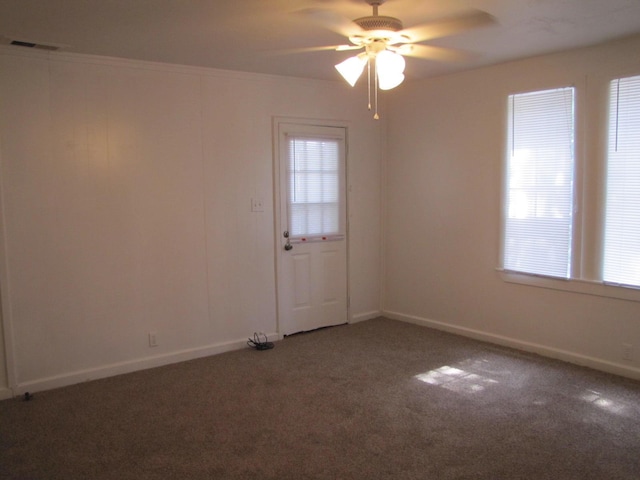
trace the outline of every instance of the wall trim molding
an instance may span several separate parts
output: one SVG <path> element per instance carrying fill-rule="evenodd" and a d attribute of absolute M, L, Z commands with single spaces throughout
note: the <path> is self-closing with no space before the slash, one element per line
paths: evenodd
<path fill-rule="evenodd" d="M 89 65 L 159 71 L 163 73 L 169 73 L 200 76 L 226 78 L 241 81 L 263 81 L 281 84 L 288 81 L 314 84 L 319 87 L 326 86 L 343 89 L 343 82 L 338 79 L 332 80 L 326 80 L 270 74 L 221 69 L 212 67 L 187 65 L 156 61 L 152 61 L 109 56 L 61 51 L 55 51 L 51 52 L 7 45 L 0 45 L 0 55 L 16 56 L 39 59 L 53 62 L 78 63 Z"/>
<path fill-rule="evenodd" d="M 8 389 L 9 397 L 22 395 L 26 392 L 34 392 L 48 390 L 115 376 L 186 361 L 215 355 L 244 348 L 248 348 L 246 343 L 248 339 L 241 339 L 188 349 L 165 353 L 159 355 L 101 366 L 34 380 L 17 384 L 13 391 Z M 277 333 L 270 333 L 267 337 L 280 338 Z M 0 388 L 0 400 L 4 391 Z"/>
<path fill-rule="evenodd" d="M 373 319 L 382 316 L 383 314 L 381 311 L 378 310 L 356 314 L 351 316 L 351 320 L 349 323 L 353 324 Z"/>
<path fill-rule="evenodd" d="M 605 372 L 633 379 L 640 380 L 640 369 L 631 366 L 581 354 L 521 340 L 452 324 L 386 310 L 381 313 L 388 318 L 440 330 L 478 340 L 528 352 Z"/>
<path fill-rule="evenodd" d="M 14 394 L 12 390 L 8 388 L 0 388 L 0 401 L 9 399 L 14 397 Z"/>

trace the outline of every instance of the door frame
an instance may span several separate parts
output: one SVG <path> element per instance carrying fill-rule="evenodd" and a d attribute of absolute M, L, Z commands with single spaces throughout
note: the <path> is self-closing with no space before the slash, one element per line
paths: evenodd
<path fill-rule="evenodd" d="M 283 249 L 281 202 L 282 194 L 280 177 L 281 173 L 280 164 L 280 154 L 281 150 L 280 139 L 280 126 L 286 124 L 303 126 L 322 127 L 343 128 L 345 136 L 344 154 L 345 160 L 345 215 L 346 281 L 347 296 L 346 315 L 347 323 L 351 323 L 350 274 L 350 236 L 349 232 L 350 220 L 349 199 L 351 188 L 349 180 L 349 127 L 348 122 L 335 120 L 303 118 L 295 117 L 274 116 L 272 120 L 273 172 L 273 185 L 274 191 L 273 200 L 274 222 L 274 244 L 275 252 L 274 259 L 276 306 L 276 326 L 279 338 L 283 338 L 281 314 L 282 308 L 282 288 L 281 283 L 284 277 L 283 266 Z"/>

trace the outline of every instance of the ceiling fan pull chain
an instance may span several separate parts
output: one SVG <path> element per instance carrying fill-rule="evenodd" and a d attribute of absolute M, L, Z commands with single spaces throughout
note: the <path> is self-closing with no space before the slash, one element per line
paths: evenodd
<path fill-rule="evenodd" d="M 371 110 L 372 106 L 371 105 L 371 61 L 368 57 L 367 61 L 368 77 L 367 83 L 368 89 L 368 110 Z"/>
<path fill-rule="evenodd" d="M 374 97 L 375 111 L 374 116 L 373 118 L 377 120 L 379 119 L 378 110 L 378 70 L 377 59 L 378 58 L 374 59 L 375 63 L 375 72 L 374 76 L 375 86 Z"/>

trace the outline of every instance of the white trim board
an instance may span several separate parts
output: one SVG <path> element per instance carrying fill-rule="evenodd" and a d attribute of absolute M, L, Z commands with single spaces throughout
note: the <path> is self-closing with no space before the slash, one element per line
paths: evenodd
<path fill-rule="evenodd" d="M 8 388 L 0 388 L 0 401 L 12 398 L 14 395 L 12 390 Z"/>
<path fill-rule="evenodd" d="M 328 86 L 337 89 L 344 89 L 344 82 L 337 78 L 333 80 L 325 80 L 257 73 L 215 68 L 211 67 L 186 65 L 109 56 L 60 51 L 46 51 L 8 45 L 0 45 L 0 55 L 15 56 L 43 59 L 52 62 L 78 63 L 82 64 L 159 71 L 165 73 L 170 73 L 227 78 L 250 81 L 260 80 L 280 85 L 284 82 L 304 82 L 310 84 L 314 84 L 319 87 Z"/>
<path fill-rule="evenodd" d="M 349 323 L 357 323 L 369 320 L 374 319 L 383 315 L 384 314 L 380 311 L 373 311 L 369 312 L 366 312 L 352 315 L 351 319 Z"/>
<path fill-rule="evenodd" d="M 389 311 L 383 311 L 382 315 L 387 318 L 427 327 L 482 341 L 537 354 L 550 358 L 555 359 L 609 373 L 633 379 L 640 380 L 640 369 L 630 366 L 579 354 L 568 351 L 494 334 L 416 316 Z"/>
<path fill-rule="evenodd" d="M 21 395 L 27 392 L 34 392 L 63 387 L 85 382 L 143 370 L 220 354 L 226 352 L 247 348 L 247 339 L 242 339 L 168 353 L 146 358 L 112 364 L 50 377 L 42 378 L 18 384 L 13 390 L 6 389 L 11 393 L 8 397 Z M 270 333 L 267 338 L 281 340 L 280 336 L 275 333 Z M 3 398 L 3 390 L 0 390 L 0 399 Z"/>

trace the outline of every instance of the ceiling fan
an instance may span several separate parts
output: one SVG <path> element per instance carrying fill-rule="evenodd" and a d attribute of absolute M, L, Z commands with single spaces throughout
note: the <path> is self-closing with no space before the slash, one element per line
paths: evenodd
<path fill-rule="evenodd" d="M 386 0 L 363 0 L 373 8 L 372 15 L 349 20 L 328 10 L 314 10 L 310 12 L 323 26 L 348 37 L 350 44 L 334 46 L 336 51 L 363 50 L 362 52 L 334 66 L 342 76 L 351 86 L 355 86 L 366 66 L 368 70 L 369 108 L 371 110 L 371 100 L 372 66 L 373 74 L 375 113 L 373 118 L 378 119 L 377 106 L 377 98 L 378 90 L 390 90 L 404 81 L 405 56 L 447 61 L 458 60 L 465 57 L 461 52 L 440 47 L 419 44 L 422 42 L 454 34 L 473 28 L 495 23 L 495 18 L 486 12 L 475 11 L 451 18 L 444 19 L 405 29 L 401 20 L 395 17 L 379 15 L 377 10 Z"/>

